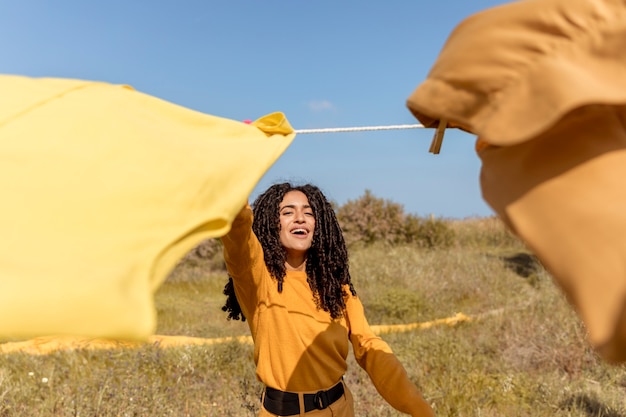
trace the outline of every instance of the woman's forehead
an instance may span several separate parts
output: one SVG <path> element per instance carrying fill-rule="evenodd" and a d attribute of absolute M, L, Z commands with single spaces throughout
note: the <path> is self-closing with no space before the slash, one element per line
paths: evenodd
<path fill-rule="evenodd" d="M 279 206 L 281 207 L 292 206 L 303 206 L 310 207 L 310 205 L 307 196 L 302 192 L 297 190 L 293 190 L 288 192 L 284 195 L 283 199 Z"/>

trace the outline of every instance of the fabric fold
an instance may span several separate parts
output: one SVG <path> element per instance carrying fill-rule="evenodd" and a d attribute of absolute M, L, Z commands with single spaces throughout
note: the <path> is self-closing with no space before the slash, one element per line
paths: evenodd
<path fill-rule="evenodd" d="M 234 218 L 260 179 L 291 143 L 296 134 L 280 111 L 261 118 L 251 125 L 198 112 L 137 91 L 127 86 L 79 80 L 2 75 L 0 80 L 0 187 L 4 194 L 0 221 L 0 338 L 25 338 L 49 335 L 72 335 L 126 339 L 144 339 L 153 333 L 157 323 L 152 295 L 180 259 L 200 241 L 226 234 Z"/>
<path fill-rule="evenodd" d="M 505 146 L 528 140 L 548 129 L 567 113 L 581 106 L 592 104 L 626 105 L 626 5 L 623 0 L 523 0 L 509 3 L 480 12 L 465 19 L 451 33 L 427 77 L 407 99 L 407 106 L 416 118 L 427 127 L 436 127 L 440 119 L 447 119 L 451 126 L 461 128 L 494 145 Z"/>
<path fill-rule="evenodd" d="M 626 362 L 626 198 L 623 183 L 626 173 L 626 0 L 522 0 L 501 5 L 470 16 L 453 30 L 426 79 L 407 100 L 407 107 L 425 126 L 436 127 L 441 119 L 478 136 L 476 150 L 482 162 L 480 183 L 484 199 L 513 232 L 521 238 L 543 263 L 579 314 L 587 329 L 590 342 L 602 357 L 611 362 Z"/>

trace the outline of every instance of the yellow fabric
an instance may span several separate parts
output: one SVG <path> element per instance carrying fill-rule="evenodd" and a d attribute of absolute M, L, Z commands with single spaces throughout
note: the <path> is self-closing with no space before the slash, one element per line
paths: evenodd
<path fill-rule="evenodd" d="M 44 336 L 22 341 L 0 343 L 0 353 L 24 352 L 30 354 L 46 354 L 61 350 L 86 349 L 104 349 L 131 348 L 140 347 L 149 344 L 165 348 L 170 347 L 194 345 L 210 345 L 237 342 L 243 344 L 253 344 L 252 336 L 230 336 L 215 338 L 206 338 L 186 336 L 166 335 L 152 335 L 145 340 L 139 341 L 132 341 L 65 336 L 61 337 L 55 336 Z M 427 329 L 441 325 L 454 326 L 462 322 L 470 321 L 474 319 L 458 312 L 455 316 L 424 322 L 418 322 L 406 324 L 386 325 L 375 325 L 369 326 L 375 335 Z"/>
<path fill-rule="evenodd" d="M 283 284 L 283 291 L 278 293 L 277 282 L 271 276 L 263 260 L 263 248 L 252 231 L 252 209 L 247 205 L 235 220 L 229 233 L 222 237 L 224 245 L 224 255 L 228 270 L 233 279 L 237 298 L 246 317 L 254 343 L 254 358 L 257 368 L 257 378 L 266 385 L 279 390 L 297 392 L 314 392 L 331 387 L 339 381 L 347 370 L 348 341 L 352 343 L 355 358 L 361 367 L 367 372 L 379 393 L 393 407 L 407 414 L 424 417 L 433 415 L 430 406 L 424 401 L 418 388 L 410 381 L 404 368 L 385 341 L 373 332 L 366 319 L 360 299 L 356 296 L 351 296 L 346 300 L 346 315 L 338 320 L 331 319 L 330 314 L 316 307 L 305 271 L 287 271 Z"/>
<path fill-rule="evenodd" d="M 626 2 L 622 0 L 524 0 L 499 6 L 466 18 L 451 34 L 425 81 L 408 97 L 407 106 L 423 124 L 434 126 L 442 119 L 479 136 L 476 147 L 482 162 L 481 185 L 484 198 L 505 223 L 532 249 L 554 277 L 585 323 L 591 343 L 605 360 L 626 363 L 626 189 L 623 184 L 626 170 Z"/>
<path fill-rule="evenodd" d="M 81 80 L 34 78 L 5 75 L 0 77 L 0 187 L 3 193 L 0 226 L 0 338 L 24 338 L 56 334 L 115 338 L 144 339 L 156 329 L 153 294 L 179 259 L 202 240 L 223 235 L 261 177 L 290 144 L 295 135 L 281 112 L 260 119 L 250 125 L 197 112 L 136 91 L 130 87 Z"/>
<path fill-rule="evenodd" d="M 44 355 L 59 351 L 80 350 L 107 350 L 140 348 L 149 345 L 164 348 L 199 345 L 211 345 L 229 343 L 253 344 L 250 336 L 239 336 L 215 338 L 205 338 L 185 336 L 165 335 L 153 335 L 144 340 L 128 340 L 87 338 L 75 336 L 42 336 L 23 341 L 0 343 L 0 353 L 7 354 L 20 352 L 32 355 Z"/>

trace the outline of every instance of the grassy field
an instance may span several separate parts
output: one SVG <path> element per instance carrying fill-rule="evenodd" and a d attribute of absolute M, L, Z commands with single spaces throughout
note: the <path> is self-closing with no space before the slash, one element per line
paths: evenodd
<path fill-rule="evenodd" d="M 427 250 L 409 246 L 392 247 L 372 246 L 351 251 L 351 270 L 356 289 L 363 301 L 370 324 L 392 324 L 426 322 L 463 313 L 472 319 L 459 325 L 383 334 L 439 416 L 535 416 L 626 417 L 626 367 L 611 366 L 600 361 L 587 345 L 584 328 L 544 270 L 520 243 L 510 237 L 496 219 L 470 219 L 449 224 L 455 230 L 456 244 L 453 248 Z M 22 352 L 0 355 L 0 416 L 255 416 L 259 406 L 258 398 L 261 388 L 255 378 L 251 345 L 232 342 L 217 345 L 168 348 L 147 345 L 136 349 L 60 351 L 45 355 L 30 355 Z M 220 308 L 223 303 L 222 288 L 227 276 L 219 267 L 219 258 L 186 257 L 156 294 L 159 321 L 157 334 L 217 337 L 249 334 L 245 323 L 228 321 Z M 401 416 L 377 394 L 367 376 L 350 355 L 346 381 L 355 396 L 357 416 Z"/>

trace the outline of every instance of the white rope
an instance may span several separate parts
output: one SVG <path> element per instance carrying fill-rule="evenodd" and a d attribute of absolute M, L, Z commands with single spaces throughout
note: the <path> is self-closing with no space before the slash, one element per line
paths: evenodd
<path fill-rule="evenodd" d="M 293 130 L 297 134 L 327 133 L 346 132 L 371 131 L 384 130 L 394 130 L 407 129 L 424 128 L 423 124 L 406 124 L 402 125 L 373 126 L 358 127 L 336 128 L 301 129 Z"/>

